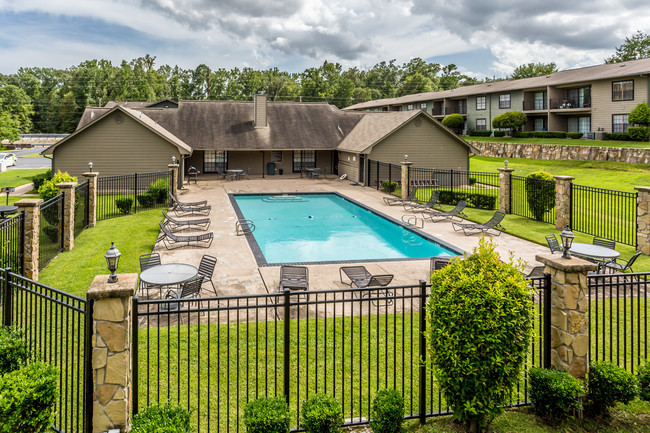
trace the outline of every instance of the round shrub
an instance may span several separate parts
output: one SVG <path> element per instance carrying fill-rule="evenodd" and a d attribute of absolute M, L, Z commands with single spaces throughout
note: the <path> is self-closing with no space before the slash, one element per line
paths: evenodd
<path fill-rule="evenodd" d="M 119 199 L 115 199 L 115 204 L 119 211 L 123 214 L 129 214 L 131 211 L 133 204 L 133 199 L 131 198 L 117 198 Z"/>
<path fill-rule="evenodd" d="M 18 369 L 26 364 L 30 354 L 27 343 L 23 338 L 20 329 L 15 327 L 0 327 L 0 376 L 4 374 Z"/>
<path fill-rule="evenodd" d="M 402 396 L 398 391 L 391 389 L 379 390 L 374 398 L 372 404 L 370 426 L 372 429 L 373 433 L 398 433 L 403 431 L 402 425 L 404 421 L 404 400 Z"/>
<path fill-rule="evenodd" d="M 47 170 L 46 172 L 33 176 L 32 178 L 33 190 L 38 191 L 43 182 L 52 178 L 52 172 L 51 170 Z"/>
<path fill-rule="evenodd" d="M 586 406 L 589 412 L 595 415 L 607 414 L 609 409 L 619 402 L 626 404 L 633 400 L 638 395 L 638 389 L 636 378 L 633 374 L 618 366 L 610 362 L 604 361 L 594 363 L 590 365 L 590 370 L 587 377 L 587 402 Z"/>
<path fill-rule="evenodd" d="M 534 367 L 529 370 L 530 390 L 530 399 L 534 406 L 535 413 L 542 418 L 559 421 L 571 417 L 574 411 L 581 409 L 581 405 L 577 397 L 582 390 L 582 386 L 580 382 L 568 373 L 563 371 Z"/>
<path fill-rule="evenodd" d="M 574 139 L 578 139 L 582 138 L 583 134 L 584 133 L 578 132 L 569 132 L 565 135 L 567 135 L 567 138 Z"/>
<path fill-rule="evenodd" d="M 248 433 L 289 433 L 290 418 L 289 409 L 284 398 L 277 398 L 262 398 L 251 401 L 244 407 L 244 423 Z"/>
<path fill-rule="evenodd" d="M 642 400 L 650 402 L 650 364 L 646 361 L 639 369 L 637 374 L 639 389 L 639 395 Z"/>
<path fill-rule="evenodd" d="M 526 124 L 527 120 L 527 116 L 523 112 L 517 111 L 508 111 L 497 116 L 492 120 L 492 124 L 493 128 L 502 129 L 515 130 Z"/>
<path fill-rule="evenodd" d="M 650 125 L 650 107 L 644 102 L 639 104 L 632 110 L 628 116 L 628 121 L 630 124 L 643 125 Z"/>
<path fill-rule="evenodd" d="M 457 132 L 463 128 L 464 124 L 464 119 L 462 115 L 457 113 L 453 113 L 444 117 L 441 123 L 448 128 Z"/>
<path fill-rule="evenodd" d="M 530 211 L 535 219 L 539 221 L 543 221 L 544 214 L 548 211 L 555 207 L 555 183 L 552 175 L 544 171 L 537 171 L 526 176 L 525 185 L 526 196 Z"/>
<path fill-rule="evenodd" d="M 137 414 L 133 416 L 130 433 L 190 433 L 192 430 L 190 426 L 190 420 L 191 412 L 179 406 L 168 405 L 155 405 L 148 407 Z"/>
<path fill-rule="evenodd" d="M 635 127 L 631 126 L 627 128 L 627 133 L 630 140 L 635 141 L 647 141 L 648 137 L 649 131 L 648 127 L 644 126 L 637 126 Z"/>
<path fill-rule="evenodd" d="M 161 204 L 165 203 L 168 199 L 169 184 L 169 180 L 166 178 L 162 178 L 150 184 L 146 192 L 153 197 L 156 203 Z"/>
<path fill-rule="evenodd" d="M 334 398 L 320 393 L 314 395 L 302 403 L 302 407 L 300 417 L 300 426 L 305 429 L 307 433 L 336 433 L 341 431 L 340 427 L 343 423 L 342 409 L 340 403 Z"/>
<path fill-rule="evenodd" d="M 385 192 L 390 193 L 394 192 L 397 188 L 397 182 L 395 181 L 382 181 L 382 191 Z"/>
<path fill-rule="evenodd" d="M 77 178 L 70 175 L 66 172 L 61 172 L 59 169 L 55 175 L 50 179 L 44 180 L 38 190 L 39 196 L 42 199 L 46 201 L 52 198 L 57 196 L 59 194 L 58 189 L 56 185 L 63 182 L 77 182 Z"/>
<path fill-rule="evenodd" d="M 525 359 L 532 333 L 533 312 L 530 288 L 522 274 L 523 263 L 514 261 L 512 257 L 506 262 L 501 260 L 491 239 L 482 237 L 471 255 L 466 255 L 461 259 L 454 259 L 442 270 L 431 274 L 432 289 L 427 308 L 427 327 L 426 332 L 431 364 L 440 387 L 457 421 L 466 423 L 472 431 L 479 431 L 500 411 L 518 377 Z"/>
<path fill-rule="evenodd" d="M 152 207 L 156 202 L 156 196 L 153 195 L 148 193 L 144 193 L 137 196 L 137 200 L 139 205 L 144 208 Z"/>

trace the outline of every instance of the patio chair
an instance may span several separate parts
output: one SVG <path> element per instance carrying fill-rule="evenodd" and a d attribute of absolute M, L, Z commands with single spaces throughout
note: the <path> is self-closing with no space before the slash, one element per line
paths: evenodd
<path fill-rule="evenodd" d="M 166 299 L 196 299 L 200 298 L 201 286 L 203 282 L 202 276 L 198 276 L 182 284 L 178 289 L 169 291 L 166 296 Z M 178 313 L 182 324 L 183 322 L 183 311 L 186 311 L 189 318 L 189 305 L 195 303 L 195 302 L 167 302 L 160 304 L 160 310 L 166 312 L 173 312 Z M 183 306 L 187 306 L 187 308 L 183 308 Z M 196 303 L 200 303 L 198 300 Z"/>
<path fill-rule="evenodd" d="M 186 230 L 191 230 L 195 229 L 197 230 L 206 231 L 209 227 L 212 221 L 208 218 L 197 219 L 187 220 L 179 220 L 175 219 L 170 216 L 163 210 L 162 211 L 164 218 L 163 222 L 169 227 L 172 232 Z"/>
<path fill-rule="evenodd" d="M 218 176 L 220 176 L 224 181 L 228 176 L 228 175 L 223 168 L 219 167 L 218 167 L 216 172 Z"/>
<path fill-rule="evenodd" d="M 451 260 L 451 258 L 447 257 L 443 257 L 435 256 L 430 259 L 430 270 L 432 271 L 436 271 L 440 270 L 449 264 Z"/>
<path fill-rule="evenodd" d="M 161 259 L 159 253 L 152 253 L 150 254 L 144 254 L 139 257 L 140 268 L 140 272 L 155 266 L 161 265 Z M 140 280 L 139 285 L 139 290 L 147 290 L 147 292 L 151 289 L 158 289 L 158 287 L 145 283 Z"/>
<path fill-rule="evenodd" d="M 414 212 L 422 210 L 431 209 L 441 206 L 438 201 L 440 194 L 440 190 L 433 190 L 427 202 L 422 204 L 411 202 L 403 203 L 404 211 L 410 211 Z"/>
<path fill-rule="evenodd" d="M 247 178 L 245 179 L 249 179 L 249 173 L 251 169 L 250 166 L 248 169 L 243 171 L 238 175 L 240 179 Z"/>
<path fill-rule="evenodd" d="M 525 274 L 525 278 L 529 279 L 530 278 L 540 277 L 544 276 L 544 272 L 545 266 L 534 266 L 528 274 Z"/>
<path fill-rule="evenodd" d="M 214 284 L 212 278 L 214 271 L 215 266 L 217 262 L 217 258 L 206 254 L 201 259 L 198 270 L 198 275 L 202 277 L 202 284 L 208 281 L 211 283 L 215 296 L 218 296 L 215 285 Z"/>
<path fill-rule="evenodd" d="M 637 259 L 643 252 L 637 252 L 628 260 L 618 258 L 616 262 L 608 262 L 604 264 L 603 268 L 607 270 L 608 269 L 613 271 L 622 273 L 627 272 L 634 272 L 632 267 Z M 624 263 L 619 263 L 618 261 L 622 261 Z"/>
<path fill-rule="evenodd" d="M 314 168 L 310 173 L 310 178 L 313 179 L 319 179 L 321 174 L 321 169 L 319 168 Z"/>
<path fill-rule="evenodd" d="M 493 230 L 498 237 L 501 233 L 499 230 L 505 231 L 505 229 L 500 223 L 505 218 L 505 214 L 497 210 L 490 220 L 485 223 L 459 223 L 453 222 L 452 225 L 455 231 L 462 230 L 466 236 L 476 234 L 491 234 L 488 230 Z"/>
<path fill-rule="evenodd" d="M 359 265 L 357 266 L 352 266 L 340 267 L 339 272 L 340 276 L 340 280 L 343 284 L 347 284 L 343 278 L 343 273 L 350 281 L 349 286 L 352 287 L 362 288 L 383 287 L 388 286 L 395 276 L 391 274 L 386 274 L 374 275 L 370 274 L 364 266 Z M 393 304 L 393 292 L 388 289 L 378 289 L 377 294 L 378 297 L 382 295 L 385 299 L 387 307 Z M 371 297 L 370 291 L 365 291 L 361 297 Z M 377 305 L 377 301 L 381 299 L 371 299 L 373 305 Z"/>
<path fill-rule="evenodd" d="M 405 199 L 394 197 L 384 197 L 383 199 L 386 204 L 391 206 L 393 205 L 397 205 L 410 202 L 415 198 L 417 190 L 417 188 L 412 188 L 412 189 L 409 195 Z"/>
<path fill-rule="evenodd" d="M 592 244 L 600 246 L 614 250 L 616 249 L 616 242 L 611 240 L 596 236 L 593 239 Z"/>
<path fill-rule="evenodd" d="M 432 210 L 427 210 L 422 212 L 423 218 L 428 218 L 434 223 L 444 221 L 450 221 L 454 222 L 454 218 L 457 218 L 460 223 L 466 216 L 463 212 L 467 205 L 466 201 L 460 200 L 454 208 L 447 212 Z"/>
<path fill-rule="evenodd" d="M 206 216 L 210 214 L 211 206 L 207 205 L 207 200 L 196 202 L 190 202 L 184 203 L 180 202 L 170 193 L 171 198 L 173 203 L 172 209 L 177 217 L 183 217 L 193 215 L 197 215 Z"/>
<path fill-rule="evenodd" d="M 163 222 L 159 223 L 162 233 L 158 240 L 157 242 L 162 240 L 167 250 L 174 249 L 178 247 L 195 245 L 207 248 L 211 245 L 215 234 L 212 232 L 196 235 L 177 235 L 171 232 Z"/>
<path fill-rule="evenodd" d="M 545 238 L 552 254 L 558 253 L 562 253 L 564 251 L 563 250 L 554 234 L 549 234 L 545 236 Z"/>
<path fill-rule="evenodd" d="M 282 265 L 280 271 L 280 279 L 278 291 L 282 292 L 285 289 L 307 291 L 309 290 L 309 271 L 307 267 L 303 266 L 298 266 Z"/>

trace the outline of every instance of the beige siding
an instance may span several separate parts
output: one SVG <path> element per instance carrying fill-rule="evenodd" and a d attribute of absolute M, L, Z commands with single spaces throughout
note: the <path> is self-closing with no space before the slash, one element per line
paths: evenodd
<path fill-rule="evenodd" d="M 228 151 L 228 169 L 242 169 L 248 171 L 249 174 L 257 176 L 262 174 L 262 170 L 267 168 L 263 166 L 262 152 L 258 151 Z"/>
<path fill-rule="evenodd" d="M 173 145 L 145 127 L 122 113 L 115 112 L 61 145 L 54 150 L 53 170 L 66 171 L 72 175 L 80 178 L 82 174 L 88 170 L 88 162 L 93 161 L 93 170 L 104 176 L 131 174 L 137 172 L 150 172 L 168 170 L 168 166 L 172 161 L 172 155 L 179 161 L 180 155 L 178 149 Z M 122 123 L 116 123 L 118 113 L 123 119 Z"/>
<path fill-rule="evenodd" d="M 612 132 L 612 114 L 629 114 L 636 106 L 642 102 L 648 102 L 648 77 L 634 76 L 634 77 L 611 80 L 604 80 L 593 82 L 591 91 L 592 105 L 592 131 L 597 131 Z M 612 82 L 621 80 L 634 79 L 634 100 L 628 101 L 612 101 Z"/>
<path fill-rule="evenodd" d="M 408 159 L 415 167 L 430 168 L 467 170 L 469 162 L 468 157 L 469 152 L 468 148 L 454 139 L 434 125 L 430 120 L 418 117 L 404 126 L 372 148 L 367 159 L 398 164 L 404 160 L 404 155 L 408 154 Z M 421 120 L 420 126 L 416 126 L 417 120 Z"/>
<path fill-rule="evenodd" d="M 268 126 L 267 119 L 267 99 L 266 95 L 262 95 L 256 94 L 254 97 L 255 104 L 254 105 L 254 123 L 256 128 L 266 127 Z"/>
<path fill-rule="evenodd" d="M 359 180 L 358 179 L 359 173 L 359 162 L 360 158 L 358 154 L 349 152 L 345 152 L 339 151 L 338 175 L 340 176 L 346 174 L 348 179 L 355 181 Z"/>

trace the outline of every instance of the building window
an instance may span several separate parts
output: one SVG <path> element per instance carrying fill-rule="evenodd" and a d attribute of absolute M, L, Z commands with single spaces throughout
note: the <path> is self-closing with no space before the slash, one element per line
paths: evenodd
<path fill-rule="evenodd" d="M 567 132 L 579 132 L 585 134 L 591 132 L 591 120 L 590 116 L 584 116 L 580 117 L 572 117 L 567 119 Z"/>
<path fill-rule="evenodd" d="M 204 152 L 203 171 L 206 173 L 212 172 L 213 173 L 218 171 L 218 169 L 225 170 L 227 169 L 227 151 L 205 150 Z"/>
<path fill-rule="evenodd" d="M 420 105 L 420 109 L 424 111 L 426 111 L 427 107 L 427 104 L 425 103 L 421 103 Z"/>
<path fill-rule="evenodd" d="M 407 109 L 408 111 L 412 111 L 414 109 L 414 105 L 412 104 L 408 104 Z"/>
<path fill-rule="evenodd" d="M 541 117 L 537 118 L 534 118 L 534 130 L 537 131 L 545 131 L 546 129 L 546 119 Z"/>
<path fill-rule="evenodd" d="M 485 118 L 477 118 L 476 121 L 476 130 L 480 131 L 484 131 L 488 128 L 485 127 L 487 126 Z"/>
<path fill-rule="evenodd" d="M 510 94 L 503 94 L 499 95 L 499 108 L 502 109 L 507 109 L 511 108 L 511 98 Z"/>
<path fill-rule="evenodd" d="M 485 110 L 486 108 L 486 96 L 480 96 L 476 98 L 476 110 Z"/>
<path fill-rule="evenodd" d="M 628 124 L 628 114 L 616 114 L 612 116 L 612 133 L 623 133 L 627 132 Z"/>
<path fill-rule="evenodd" d="M 293 151 L 293 173 L 300 173 L 302 170 L 316 167 L 315 163 L 316 155 L 314 150 L 305 150 L 301 151 Z"/>
<path fill-rule="evenodd" d="M 271 162 L 276 163 L 282 163 L 283 161 L 283 152 L 281 151 L 272 151 L 272 155 Z"/>
<path fill-rule="evenodd" d="M 534 109 L 537 110 L 545 110 L 546 108 L 546 92 L 536 92 L 534 95 Z"/>
<path fill-rule="evenodd" d="M 625 81 L 616 81 L 612 83 L 612 101 L 621 101 L 634 100 L 634 80 L 627 80 Z"/>

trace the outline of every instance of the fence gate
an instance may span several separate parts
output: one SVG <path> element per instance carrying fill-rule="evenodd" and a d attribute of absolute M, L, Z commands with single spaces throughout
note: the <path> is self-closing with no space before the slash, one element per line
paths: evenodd
<path fill-rule="evenodd" d="M 25 217 L 23 212 L 13 217 L 4 220 L 0 222 L 0 268 L 11 268 L 16 270 L 19 274 L 24 274 L 24 249 L 25 227 Z"/>
<path fill-rule="evenodd" d="M 57 254 L 63 250 L 64 211 L 64 194 L 60 194 L 40 205 L 39 236 L 39 269 L 44 268 Z"/>

